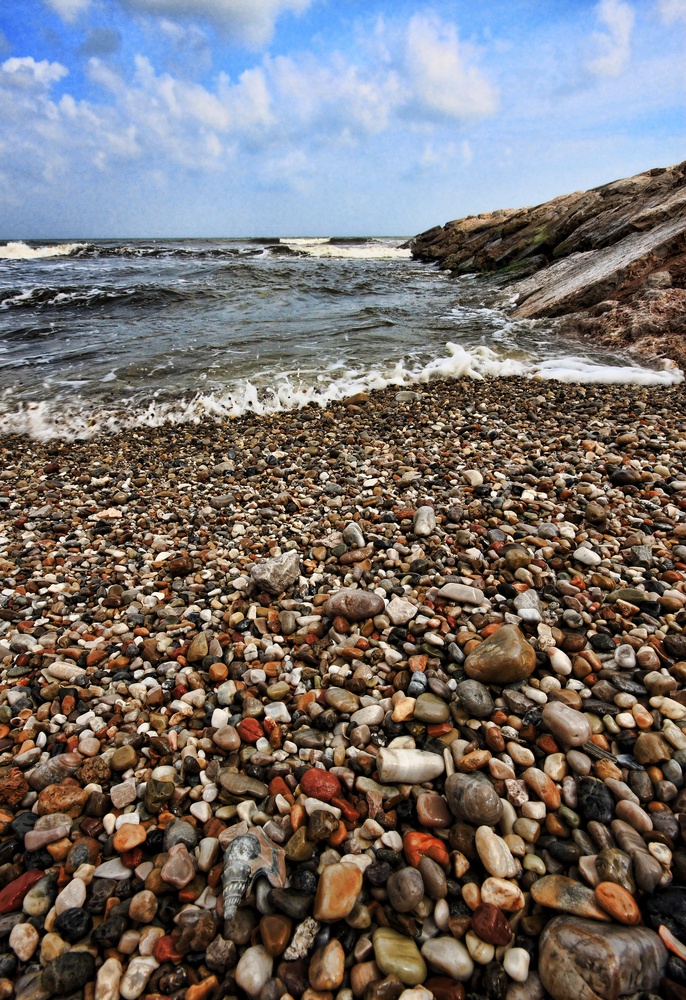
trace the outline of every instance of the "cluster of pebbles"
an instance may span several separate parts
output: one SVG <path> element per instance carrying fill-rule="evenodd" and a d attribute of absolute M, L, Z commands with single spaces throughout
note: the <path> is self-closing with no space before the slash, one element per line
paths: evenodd
<path fill-rule="evenodd" d="M 591 1000 L 631 995 L 686 998 L 686 395 L 684 388 L 586 387 L 512 379 L 430 384 L 419 393 L 388 389 L 330 407 L 233 421 L 145 429 L 91 441 L 41 443 L 5 438 L 0 444 L 0 1000 L 159 998 L 198 1000 L 303 998 L 307 1000 L 465 1000 Z"/>

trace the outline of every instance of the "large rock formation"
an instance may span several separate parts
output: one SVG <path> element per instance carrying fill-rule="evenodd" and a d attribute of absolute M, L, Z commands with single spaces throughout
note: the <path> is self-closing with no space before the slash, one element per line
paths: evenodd
<path fill-rule="evenodd" d="M 587 191 L 559 197 L 536 207 L 502 210 L 457 220 L 418 235 L 410 244 L 415 258 L 436 263 L 456 274 L 489 272 L 500 274 L 515 296 L 514 315 L 524 318 L 565 317 L 565 326 L 588 334 L 611 346 L 629 346 L 643 354 L 673 358 L 682 366 L 686 365 L 686 161 L 678 166 L 655 169 Z"/>

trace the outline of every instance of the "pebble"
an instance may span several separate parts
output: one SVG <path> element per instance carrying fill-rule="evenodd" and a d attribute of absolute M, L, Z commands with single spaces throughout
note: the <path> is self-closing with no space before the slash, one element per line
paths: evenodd
<path fill-rule="evenodd" d="M 466 995 L 522 1000 L 584 995 L 586 969 L 597 965 L 607 995 L 673 988 L 676 954 L 686 954 L 685 863 L 678 816 L 684 811 L 686 536 L 683 526 L 684 389 L 557 386 L 508 379 L 495 384 L 432 383 L 399 407 L 393 391 L 373 393 L 364 402 L 230 422 L 148 430 L 104 440 L 97 453 L 85 442 L 22 443 L 5 452 L 1 477 L 13 514 L 6 522 L 0 638 L 0 921 L 9 964 L 3 979 L 21 1000 L 70 991 L 105 1000 L 153 995 L 216 1000 L 224 980 L 253 997 L 362 995 L 367 1000 L 464 1000 Z M 239 906 L 234 917 L 222 922 L 222 852 L 242 823 L 263 837 L 246 873 L 235 866 Z M 548 939 L 563 923 L 566 949 L 551 978 Z M 498 440 L 459 431 L 466 421 L 499 434 Z M 618 424 L 633 440 L 614 455 Z M 40 963 L 25 984 L 16 962 Z M 661 982 L 665 946 L 675 957 Z M 626 493 L 617 478 L 632 472 Z"/>
<path fill-rule="evenodd" d="M 425 961 L 413 940 L 398 932 L 386 927 L 379 927 L 374 931 L 373 938 L 374 959 L 379 970 L 385 975 L 393 975 L 402 983 L 410 987 L 423 983 L 427 975 L 427 969 Z"/>

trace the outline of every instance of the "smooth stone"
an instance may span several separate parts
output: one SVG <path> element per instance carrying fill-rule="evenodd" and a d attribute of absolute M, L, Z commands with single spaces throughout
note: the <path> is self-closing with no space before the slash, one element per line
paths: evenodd
<path fill-rule="evenodd" d="M 274 595 L 281 594 L 297 582 L 300 576 L 300 553 L 296 550 L 290 550 L 275 557 L 263 560 L 252 567 L 250 574 L 252 583 L 258 588 Z"/>
<path fill-rule="evenodd" d="M 335 990 L 341 985 L 345 972 L 345 952 L 339 940 L 335 938 L 313 953 L 308 972 L 311 989 L 321 991 Z"/>
<path fill-rule="evenodd" d="M 547 875 L 533 883 L 530 891 L 535 902 L 552 909 L 577 916 L 589 918 L 600 921 L 606 921 L 610 919 L 605 911 L 596 904 L 593 891 L 575 880 L 561 875 Z"/>
<path fill-rule="evenodd" d="M 419 861 L 418 869 L 423 881 L 426 894 L 431 900 L 437 900 L 445 898 L 447 894 L 447 880 L 444 872 L 440 865 L 430 857 L 425 855 Z"/>
<path fill-rule="evenodd" d="M 445 763 L 442 755 L 416 749 L 395 749 L 381 748 L 377 754 L 376 761 L 380 782 L 387 784 L 396 782 L 418 784 L 433 780 L 442 774 L 445 769 Z"/>
<path fill-rule="evenodd" d="M 82 907 L 85 902 L 87 894 L 87 890 L 86 886 L 82 880 L 78 878 L 73 878 L 58 895 L 55 901 L 55 911 L 58 916 L 65 911 L 71 908 L 78 907 Z"/>
<path fill-rule="evenodd" d="M 536 665 L 536 653 L 522 633 L 515 625 L 505 624 L 480 644 L 467 657 L 464 664 L 464 672 L 472 679 L 488 684 L 506 685 L 527 678 L 533 673 Z"/>
<path fill-rule="evenodd" d="M 52 906 L 58 894 L 57 883 L 56 877 L 52 875 L 47 875 L 35 884 L 28 892 L 23 899 L 22 908 L 25 913 L 31 916 L 40 916 L 46 914 Z"/>
<path fill-rule="evenodd" d="M 632 873 L 632 865 L 631 858 L 625 853 L 617 848 L 604 848 L 595 857 L 595 870 L 600 881 L 617 883 L 633 895 L 636 889 Z"/>
<path fill-rule="evenodd" d="M 477 936 L 482 940 L 495 946 L 504 946 L 509 944 L 512 939 L 513 935 L 509 922 L 500 909 L 491 903 L 481 903 L 472 914 L 472 928 Z"/>
<path fill-rule="evenodd" d="M 421 537 L 428 537 L 433 533 L 436 527 L 436 518 L 434 508 L 428 505 L 418 507 L 414 515 L 413 524 L 414 534 Z"/>
<path fill-rule="evenodd" d="M 389 901 L 394 910 L 401 913 L 411 912 L 420 904 L 424 896 L 424 881 L 418 869 L 407 867 L 392 873 L 387 880 L 385 887 Z"/>
<path fill-rule="evenodd" d="M 542 715 L 543 721 L 554 737 L 567 747 L 580 746 L 590 740 L 591 734 L 591 726 L 587 719 L 582 713 L 559 701 L 548 702 L 543 708 Z"/>
<path fill-rule="evenodd" d="M 30 923 L 18 923 L 12 929 L 9 936 L 9 945 L 19 960 L 23 962 L 29 961 L 38 946 L 40 938 L 38 931 Z"/>
<path fill-rule="evenodd" d="M 430 693 L 421 693 L 416 700 L 414 710 L 414 718 L 427 724 L 440 724 L 444 722 L 449 718 L 450 714 L 449 706 L 441 699 L 435 695 Z"/>
<path fill-rule="evenodd" d="M 416 945 L 412 939 L 389 928 L 377 928 L 372 937 L 375 961 L 380 971 L 385 975 L 394 975 L 404 984 L 408 986 L 414 986 L 422 983 L 427 977 L 427 968 L 425 962 Z"/>
<path fill-rule="evenodd" d="M 109 760 L 109 765 L 112 770 L 118 772 L 124 772 L 137 766 L 138 760 L 138 754 L 134 747 L 130 745 L 126 745 L 116 749 Z"/>
<path fill-rule="evenodd" d="M 457 683 L 456 692 L 464 709 L 475 719 L 487 719 L 494 713 L 495 707 L 493 699 L 487 687 L 479 681 L 470 679 Z"/>
<path fill-rule="evenodd" d="M 117 880 L 128 879 L 132 877 L 132 871 L 124 865 L 120 858 L 114 858 L 103 863 L 95 869 L 94 875 L 99 878 Z"/>
<path fill-rule="evenodd" d="M 119 1000 L 120 992 L 120 984 L 123 972 L 121 963 L 117 958 L 109 957 L 98 970 L 95 987 L 95 1000 Z"/>
<path fill-rule="evenodd" d="M 190 851 L 196 846 L 198 838 L 196 829 L 192 824 L 184 820 L 178 819 L 174 819 L 165 827 L 163 843 L 164 851 L 168 852 L 173 847 L 178 844 L 184 844 Z"/>
<path fill-rule="evenodd" d="M 314 905 L 313 915 L 315 920 L 326 922 L 332 922 L 343 919 L 349 915 L 355 904 L 362 888 L 363 874 L 361 870 L 357 865 L 346 863 L 334 863 L 325 867 L 320 875 Z"/>
<path fill-rule="evenodd" d="M 546 925 L 540 940 L 538 971 L 542 984 L 554 1000 L 616 1000 L 623 995 L 656 991 L 667 963 L 668 953 L 657 934 L 645 927 L 600 926 L 593 921 L 559 916 Z"/>
<path fill-rule="evenodd" d="M 450 976 L 458 982 L 466 982 L 471 976 L 474 970 L 474 963 L 465 944 L 452 937 L 444 936 L 438 936 L 427 941 L 422 945 L 421 954 L 428 964 L 439 973 Z"/>
<path fill-rule="evenodd" d="M 50 994 L 58 994 L 66 996 L 81 989 L 90 981 L 94 979 L 95 973 L 95 958 L 89 953 L 72 950 L 55 959 L 43 969 L 41 981 L 43 988 Z"/>
<path fill-rule="evenodd" d="M 337 687 L 330 687 L 326 689 L 325 696 L 326 704 L 337 711 L 343 713 L 354 713 L 360 708 L 360 700 L 355 694 L 343 688 Z"/>
<path fill-rule="evenodd" d="M 445 792 L 449 808 L 455 817 L 475 825 L 495 826 L 503 816 L 503 804 L 488 778 L 479 771 L 470 774 L 454 773 L 447 778 L 445 784 Z"/>
<path fill-rule="evenodd" d="M 503 958 L 503 967 L 507 975 L 517 983 L 525 983 L 529 977 L 530 955 L 526 949 L 518 947 L 507 949 Z"/>
<path fill-rule="evenodd" d="M 506 842 L 494 832 L 490 826 L 480 825 L 476 832 L 475 844 L 480 860 L 490 875 L 499 878 L 515 878 L 519 872 L 519 868 Z"/>
<path fill-rule="evenodd" d="M 637 903 L 632 895 L 624 888 L 613 882 L 600 882 L 595 888 L 595 898 L 598 904 L 616 921 L 623 924 L 632 925 L 638 924 L 641 919 L 641 914 Z"/>
<path fill-rule="evenodd" d="M 158 966 L 157 960 L 151 956 L 135 956 L 130 960 L 120 984 L 120 994 L 127 1000 L 136 1000 L 143 993 L 152 974 Z"/>
<path fill-rule="evenodd" d="M 477 588 L 461 584 L 449 583 L 442 586 L 438 592 L 438 596 L 449 600 L 458 605 L 466 604 L 471 605 L 480 606 L 485 603 L 485 596 L 483 592 Z"/>
<path fill-rule="evenodd" d="M 273 963 L 273 958 L 263 945 L 255 945 L 248 948 L 241 957 L 236 967 L 234 977 L 237 985 L 251 997 L 258 997 L 272 975 Z"/>
<path fill-rule="evenodd" d="M 373 592 L 354 589 L 340 590 L 326 601 L 322 608 L 322 614 L 330 618 L 341 616 L 352 622 L 360 621 L 375 617 L 384 611 L 385 605 L 383 598 Z"/>
<path fill-rule="evenodd" d="M 416 802 L 417 816 L 420 824 L 429 828 L 446 828 L 452 825 L 453 818 L 447 803 L 442 796 L 427 792 L 419 795 Z"/>
<path fill-rule="evenodd" d="M 268 796 L 268 786 L 263 782 L 244 774 L 230 771 L 221 771 L 219 777 L 219 781 L 222 786 L 231 796 L 242 801 L 247 798 L 260 801 Z"/>

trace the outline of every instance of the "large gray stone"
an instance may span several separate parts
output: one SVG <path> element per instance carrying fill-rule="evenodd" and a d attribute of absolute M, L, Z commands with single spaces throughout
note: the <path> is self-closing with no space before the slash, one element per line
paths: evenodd
<path fill-rule="evenodd" d="M 298 551 L 292 550 L 280 555 L 260 562 L 251 569 L 251 578 L 254 584 L 261 589 L 275 595 L 280 594 L 296 583 L 300 575 L 300 557 Z"/>
<path fill-rule="evenodd" d="M 616 1000 L 621 996 L 638 992 L 657 990 L 667 962 L 667 951 L 657 934 L 644 927 L 622 927 L 574 917 L 559 917 L 552 920 L 546 927 L 541 938 L 538 970 L 541 981 L 553 1000 Z"/>

